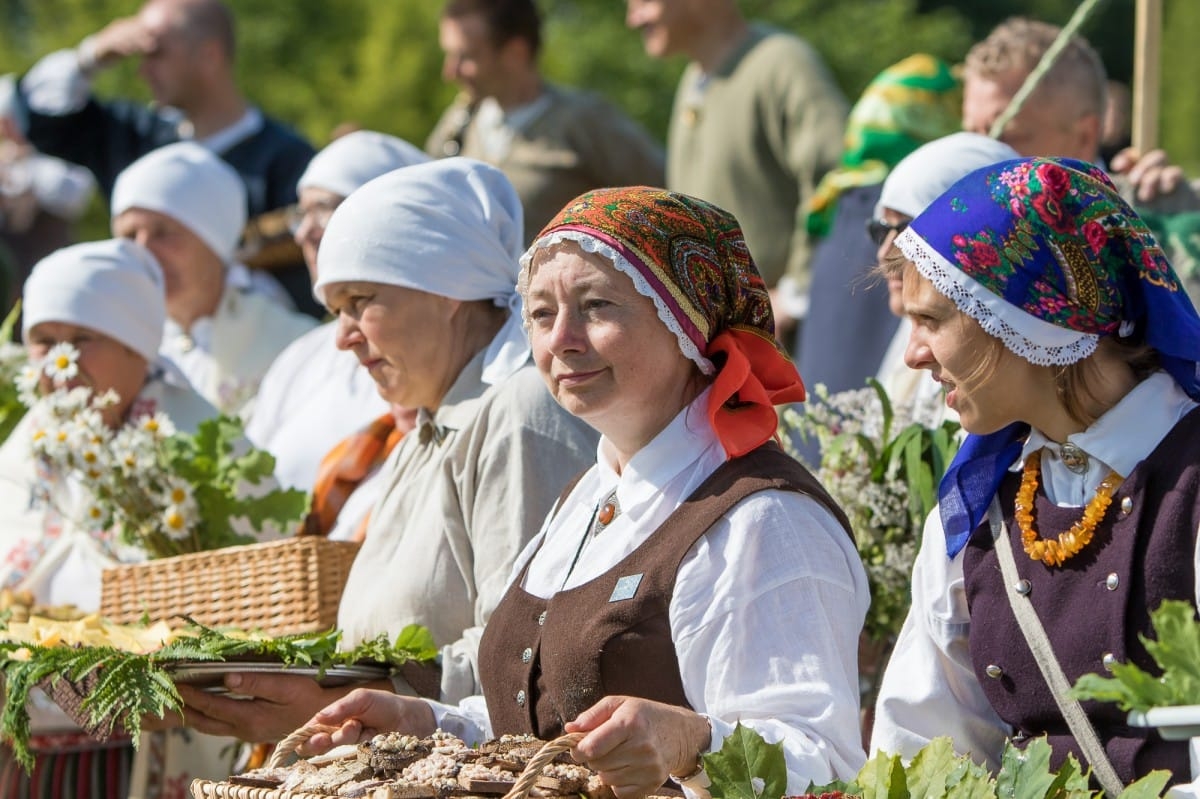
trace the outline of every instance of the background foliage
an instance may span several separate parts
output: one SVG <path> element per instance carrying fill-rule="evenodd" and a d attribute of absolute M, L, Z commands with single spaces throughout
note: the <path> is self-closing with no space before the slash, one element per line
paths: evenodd
<path fill-rule="evenodd" d="M 247 94 L 275 115 L 289 121 L 321 146 L 335 125 L 348 120 L 422 143 L 454 90 L 441 82 L 436 30 L 437 0 L 229 0 L 238 17 L 240 42 L 239 71 Z M 1029 14 L 1060 24 L 1069 19 L 1075 0 L 741 0 L 746 15 L 801 34 L 823 53 L 848 97 L 853 99 L 877 71 L 913 52 L 927 51 L 955 62 L 996 23 L 1012 14 Z M 643 54 L 637 34 L 625 28 L 621 0 L 540 0 L 547 26 L 543 62 L 548 77 L 569 84 L 587 86 L 607 95 L 662 140 L 671 99 L 683 61 L 654 62 Z M 141 0 L 0 0 L 0 72 L 23 70 L 52 49 L 71 46 L 115 16 L 133 13 Z M 1200 112 L 1200 97 L 1191 86 L 1200 69 L 1200 54 L 1190 40 L 1200 28 L 1200 4 L 1192 0 L 1165 0 L 1163 139 L 1174 159 L 1194 171 L 1200 166 L 1200 143 L 1191 133 L 1191 123 Z M 1134 0 L 1109 0 L 1083 31 L 1101 53 L 1114 78 L 1128 80 L 1132 71 Z M 132 63 L 105 74 L 98 83 L 99 93 L 146 97 Z"/>

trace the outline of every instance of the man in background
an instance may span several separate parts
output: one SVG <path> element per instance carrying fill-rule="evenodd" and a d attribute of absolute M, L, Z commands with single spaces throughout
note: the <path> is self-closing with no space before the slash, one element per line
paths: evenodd
<path fill-rule="evenodd" d="M 1083 37 L 1076 35 L 1070 40 L 1047 73 L 998 136 L 1023 156 L 1068 157 L 1100 164 L 1108 99 L 1108 79 L 1099 55 Z M 963 128 L 973 132 L 987 134 L 1062 30 L 1059 26 L 1016 16 L 998 25 L 985 39 L 972 47 L 964 62 Z M 1143 155 L 1126 150 L 1105 165 L 1127 201 L 1141 210 L 1172 213 L 1200 208 L 1200 204 L 1178 167 L 1169 165 L 1161 149 Z"/>
<path fill-rule="evenodd" d="M 667 143 L 667 188 L 703 198 L 731 211 L 741 223 L 750 251 L 772 294 L 778 338 L 791 342 L 788 330 L 807 314 L 810 244 L 806 227 L 807 203 L 822 176 L 839 163 L 848 104 L 821 58 L 811 46 L 794 35 L 748 22 L 742 17 L 735 0 L 627 0 L 626 25 L 640 32 L 646 52 L 655 59 L 685 54 L 690 60 L 675 96 Z"/>
<path fill-rule="evenodd" d="M 598 95 L 549 84 L 541 75 L 537 63 L 541 42 L 540 19 L 533 0 L 449 0 L 443 9 L 439 26 L 439 42 L 445 56 L 442 78 L 460 86 L 460 95 L 442 116 L 426 143 L 426 151 L 434 157 L 460 155 L 479 159 L 500 168 L 515 187 L 525 209 L 525 243 L 529 243 L 561 208 L 581 193 L 599 187 L 633 185 L 663 186 L 662 151 L 638 125 Z"/>
<path fill-rule="evenodd" d="M 18 83 L 18 117 L 31 144 L 39 150 L 89 168 L 106 196 L 110 196 L 117 174 L 147 152 L 182 139 L 194 140 L 232 165 L 246 185 L 248 214 L 252 225 L 269 212 L 281 211 L 296 202 L 295 184 L 315 151 L 308 142 L 249 103 L 238 88 L 234 72 L 236 42 L 232 13 L 222 0 L 147 0 L 135 16 L 116 19 L 72 50 L 57 51 L 41 59 Z M 93 96 L 90 83 L 98 72 L 130 57 L 141 57 L 139 73 L 155 99 L 150 106 L 125 100 L 102 101 Z M 294 249 L 270 265 L 298 307 L 311 312 L 317 311 L 301 256 Z"/>

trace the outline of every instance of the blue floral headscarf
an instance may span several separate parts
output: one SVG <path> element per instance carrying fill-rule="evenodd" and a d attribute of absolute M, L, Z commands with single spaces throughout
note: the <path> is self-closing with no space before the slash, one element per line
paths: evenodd
<path fill-rule="evenodd" d="M 968 174 L 934 202 L 897 238 L 896 244 L 936 289 L 1017 355 L 1037 365 L 1067 365 L 1092 355 L 1102 336 L 1132 337 L 1157 350 L 1162 366 L 1192 398 L 1200 401 L 1200 318 L 1148 226 L 1119 195 L 1109 178 L 1094 165 L 1069 159 L 1032 158 L 1000 162 Z M 939 509 L 951 558 L 960 551 L 982 519 L 1007 469 L 1018 456 L 1029 426 L 1017 423 L 990 435 L 970 435 L 947 471 L 939 489 Z"/>

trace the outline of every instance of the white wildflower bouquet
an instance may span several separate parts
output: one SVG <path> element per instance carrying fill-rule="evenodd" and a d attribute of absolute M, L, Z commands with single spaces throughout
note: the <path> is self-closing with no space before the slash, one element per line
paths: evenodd
<path fill-rule="evenodd" d="M 59 343 L 38 363 L 29 363 L 17 379 L 18 393 L 32 412 L 32 453 L 54 474 L 74 479 L 87 491 L 83 509 L 76 507 L 70 521 L 99 536 L 115 531 L 121 543 L 144 550 L 151 559 L 256 542 L 254 537 L 243 532 L 248 526 L 261 533 L 268 521 L 281 530 L 293 529 L 308 507 L 305 492 L 273 488 L 274 457 L 245 443 L 240 420 L 222 416 L 202 422 L 194 435 L 178 432 L 164 412 L 135 413 L 116 431 L 104 423 L 102 411 L 119 400 L 113 391 L 96 396 L 90 387 L 65 385 L 78 374 L 78 353 L 69 343 Z M 48 376 L 56 388 L 43 394 L 39 388 L 42 375 Z M 55 505 L 51 491 L 43 487 L 43 501 Z"/>
<path fill-rule="evenodd" d="M 865 623 L 865 633 L 874 641 L 887 644 L 900 629 L 910 602 L 910 576 L 925 519 L 936 503 L 937 484 L 958 447 L 958 423 L 947 421 L 933 428 L 926 420 L 914 418 L 912 408 L 894 407 L 881 384 L 871 378 L 866 388 L 829 394 L 821 384 L 816 387 L 803 410 L 783 409 L 781 437 L 794 456 L 806 460 L 793 446 L 797 437 L 820 444 L 820 464 L 809 464 L 818 479 L 847 513 L 871 584 L 872 600 Z"/>

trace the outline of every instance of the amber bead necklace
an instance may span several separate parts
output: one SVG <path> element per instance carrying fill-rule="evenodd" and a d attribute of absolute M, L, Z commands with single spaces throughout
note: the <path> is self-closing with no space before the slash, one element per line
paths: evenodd
<path fill-rule="evenodd" d="M 1035 561 L 1040 561 L 1051 567 L 1059 566 L 1086 547 L 1092 539 L 1097 526 L 1104 516 L 1112 501 L 1113 495 L 1124 479 L 1114 471 L 1104 478 L 1098 486 L 1095 495 L 1085 508 L 1082 518 L 1055 539 L 1042 538 L 1033 528 L 1033 512 L 1040 471 L 1041 451 L 1036 451 L 1027 456 L 1020 487 L 1016 497 L 1015 514 L 1025 552 Z"/>

